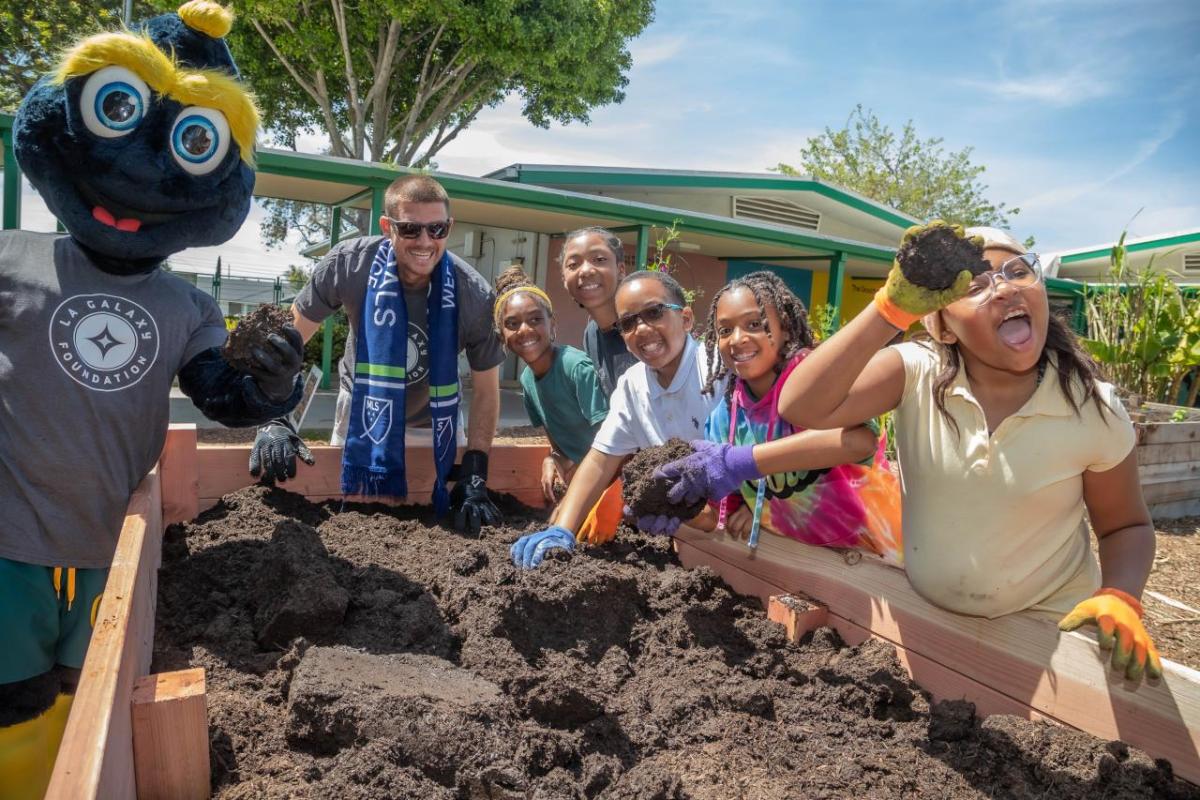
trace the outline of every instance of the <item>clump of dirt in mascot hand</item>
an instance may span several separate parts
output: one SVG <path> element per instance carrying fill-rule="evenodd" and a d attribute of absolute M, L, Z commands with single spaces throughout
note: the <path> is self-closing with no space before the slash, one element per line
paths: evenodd
<path fill-rule="evenodd" d="M 897 252 L 897 260 L 906 279 L 917 286 L 933 290 L 943 290 L 950 287 L 962 270 L 968 270 L 975 276 L 990 270 L 990 264 L 982 257 L 982 248 L 974 242 L 957 236 L 952 230 L 942 227 L 937 227 L 922 231 L 903 243 Z"/>
<path fill-rule="evenodd" d="M 691 445 L 679 438 L 672 438 L 662 445 L 641 450 L 628 461 L 622 469 L 623 489 L 622 493 L 624 502 L 631 510 L 634 518 L 650 515 L 664 515 L 678 518 L 685 521 L 693 519 L 705 507 L 707 500 L 703 499 L 688 505 L 677 505 L 669 502 L 666 495 L 675 482 L 667 480 L 653 478 L 653 474 L 658 467 L 693 454 Z"/>
<path fill-rule="evenodd" d="M 255 364 L 252 351 L 256 347 L 271 353 L 271 346 L 267 338 L 272 334 L 281 334 L 284 327 L 292 323 L 292 317 L 290 312 L 274 305 L 264 305 L 248 314 L 240 320 L 237 326 L 230 334 L 223 352 L 224 358 L 234 367 L 242 371 L 249 371 Z"/>

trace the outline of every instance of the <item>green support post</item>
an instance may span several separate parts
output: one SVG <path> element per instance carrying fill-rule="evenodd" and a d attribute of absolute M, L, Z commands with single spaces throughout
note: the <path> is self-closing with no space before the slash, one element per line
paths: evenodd
<path fill-rule="evenodd" d="M 281 278 L 277 276 L 274 281 L 273 290 L 273 303 L 278 306 L 281 302 L 283 297 L 282 281 Z"/>
<path fill-rule="evenodd" d="M 1083 293 L 1075 293 L 1072 302 L 1072 326 L 1075 332 L 1081 336 L 1085 336 L 1087 332 L 1087 328 L 1085 306 L 1085 302 Z"/>
<path fill-rule="evenodd" d="M 829 272 L 829 282 L 827 292 L 827 303 L 832 313 L 834 331 L 841 327 L 841 309 L 843 297 L 846 257 L 845 252 L 838 252 L 830 259 Z"/>
<path fill-rule="evenodd" d="M 213 299 L 219 303 L 220 297 L 221 279 L 219 267 L 218 269 L 214 274 L 212 281 L 212 290 L 211 292 Z"/>
<path fill-rule="evenodd" d="M 370 225 L 370 234 L 379 236 L 382 232 L 379 221 L 384 212 L 384 197 L 385 189 L 378 187 L 372 187 L 372 203 Z"/>
<path fill-rule="evenodd" d="M 21 195 L 21 172 L 16 160 L 13 145 L 13 133 L 11 128 L 3 128 L 2 133 L 3 159 L 3 208 L 2 229 L 16 229 L 20 227 Z"/>
<path fill-rule="evenodd" d="M 322 375 L 320 389 L 329 390 L 332 385 L 333 317 L 327 317 L 322 324 Z M 332 209 L 330 229 L 330 245 L 331 249 L 338 243 L 341 231 L 342 208 L 335 205 Z"/>
<path fill-rule="evenodd" d="M 636 270 L 642 270 L 646 269 L 648 257 L 648 253 L 651 231 L 650 225 L 639 225 L 637 230 L 636 259 Z"/>

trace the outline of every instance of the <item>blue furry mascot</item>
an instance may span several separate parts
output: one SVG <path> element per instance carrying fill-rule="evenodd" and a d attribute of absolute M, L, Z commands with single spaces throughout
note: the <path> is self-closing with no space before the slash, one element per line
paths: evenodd
<path fill-rule="evenodd" d="M 300 397 L 301 336 L 290 327 L 258 349 L 247 373 L 236 371 L 220 355 L 227 333 L 214 299 L 159 267 L 168 256 L 192 246 L 221 244 L 235 234 L 248 213 L 254 179 L 252 162 L 259 115 L 223 40 L 233 21 L 228 11 L 207 0 L 191 0 L 174 13 L 156 17 L 136 30 L 97 34 L 77 43 L 22 101 L 14 127 L 16 161 L 69 233 L 0 232 L 0 748 L 0 798 L 41 798 L 48 780 L 129 497 L 161 453 L 168 421 L 169 395 L 173 379 L 207 416 L 231 427 L 260 424 L 290 411 Z"/>

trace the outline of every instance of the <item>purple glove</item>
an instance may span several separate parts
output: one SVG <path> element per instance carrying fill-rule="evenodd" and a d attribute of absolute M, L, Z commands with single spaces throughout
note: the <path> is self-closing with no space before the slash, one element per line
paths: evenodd
<path fill-rule="evenodd" d="M 644 532 L 657 535 L 673 536 L 680 526 L 681 520 L 677 517 L 669 517 L 665 515 L 645 515 L 634 519 L 634 523 L 638 529 Z M 626 518 L 633 519 L 632 511 L 629 506 L 624 506 L 624 514 Z"/>
<path fill-rule="evenodd" d="M 762 477 L 753 459 L 753 445 L 740 445 L 720 444 L 702 440 L 691 441 L 694 452 L 690 455 L 660 467 L 654 472 L 653 478 L 678 481 L 668 492 L 668 502 L 679 505 L 689 505 L 703 499 L 713 499 L 722 498 L 737 491 L 743 482 Z"/>

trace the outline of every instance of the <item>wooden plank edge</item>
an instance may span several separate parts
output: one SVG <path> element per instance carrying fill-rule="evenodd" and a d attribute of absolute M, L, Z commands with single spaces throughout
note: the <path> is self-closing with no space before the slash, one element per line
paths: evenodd
<path fill-rule="evenodd" d="M 168 525 L 193 519 L 199 512 L 198 505 L 200 470 L 199 464 L 197 432 L 196 425 L 192 423 L 173 423 L 169 427 L 159 463 L 164 525 Z"/>
<path fill-rule="evenodd" d="M 138 800 L 204 800 L 210 796 L 210 765 L 205 676 L 204 668 L 196 668 L 142 676 L 135 681 L 131 697 L 131 706 L 134 764 Z"/>
<path fill-rule="evenodd" d="M 156 574 L 161 550 L 161 497 L 157 467 L 141 483 L 130 499 L 104 592 L 98 610 L 92 638 L 82 669 L 79 688 L 72 706 L 46 796 L 55 800 L 121 800 L 135 797 L 130 700 L 134 679 L 148 669 L 152 649 Z"/>
<path fill-rule="evenodd" d="M 962 669 L 954 659 L 961 657 L 968 670 L 987 650 L 999 647 L 978 640 L 969 643 L 961 631 L 939 626 L 938 615 L 966 625 L 961 618 L 929 606 L 921 624 L 934 626 L 933 634 L 913 643 L 899 638 L 902 629 L 910 635 L 915 631 L 913 610 L 881 597 L 870 601 L 862 624 L 871 634 L 939 666 L 1040 715 L 1103 738 L 1123 740 L 1155 756 L 1170 759 L 1177 774 L 1194 783 L 1200 781 L 1200 726 L 1190 727 L 1186 721 L 1196 718 L 1200 673 L 1169 661 L 1164 661 L 1165 679 L 1138 692 L 1110 675 L 1096 652 L 1096 641 L 1078 633 L 1055 637 L 1057 644 L 1051 662 L 1040 666 L 1037 686 L 1024 686 L 1021 678 L 1012 683 L 1022 695 L 983 682 L 988 678 Z M 686 528 L 682 532 L 691 541 L 676 540 L 681 553 L 693 548 L 692 562 L 707 563 L 723 574 L 734 574 L 744 582 L 771 585 L 759 575 L 737 575 L 760 565 L 770 574 L 790 573 L 797 568 L 777 563 L 771 554 L 758 551 L 744 558 L 741 548 Z M 1004 619 L 992 622 L 969 619 L 970 626 L 996 626 L 995 633 L 1012 636 Z M 815 561 L 835 563 L 836 555 L 798 544 L 802 551 L 820 555 Z M 843 617 L 831 602 L 831 625 L 840 618 L 860 625 L 856 619 Z M 905 580 L 900 572 L 893 575 L 881 565 L 871 564 L 869 568 L 884 570 L 890 581 Z M 834 580 L 837 569 L 826 563 L 827 581 Z M 869 594 L 856 585 L 849 587 L 866 598 Z M 850 602 L 847 609 L 859 609 L 864 603 Z M 1018 661 L 1013 664 L 1021 673 L 1027 667 Z M 936 696 L 938 687 L 922 686 Z M 805 585 L 807 593 L 820 595 Z"/>

